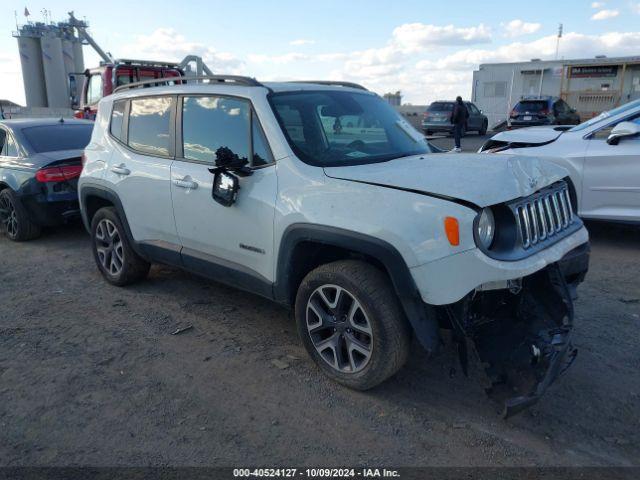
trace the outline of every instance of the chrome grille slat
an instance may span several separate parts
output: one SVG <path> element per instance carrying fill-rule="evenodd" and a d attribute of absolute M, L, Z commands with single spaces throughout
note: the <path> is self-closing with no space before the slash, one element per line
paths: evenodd
<path fill-rule="evenodd" d="M 515 208 L 515 213 L 522 243 L 522 248 L 527 249 L 544 241 L 568 228 L 574 220 L 574 214 L 568 189 L 566 183 L 562 183 L 536 193 L 520 202 Z"/>
<path fill-rule="evenodd" d="M 540 219 L 541 231 L 540 236 L 540 240 L 543 241 L 547 238 L 547 224 L 544 212 L 544 207 L 541 199 L 537 199 L 533 202 L 535 203 L 538 217 Z"/>

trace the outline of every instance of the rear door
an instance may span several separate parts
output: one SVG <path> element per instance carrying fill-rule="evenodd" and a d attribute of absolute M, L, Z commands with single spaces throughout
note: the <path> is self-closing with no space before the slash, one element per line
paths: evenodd
<path fill-rule="evenodd" d="M 482 128 L 483 119 L 480 112 L 474 104 L 467 102 L 466 106 L 469 113 L 469 117 L 467 123 L 467 130 L 478 131 Z"/>
<path fill-rule="evenodd" d="M 249 101 L 245 98 L 217 95 L 185 96 L 179 99 L 177 127 L 177 154 L 171 170 L 171 189 L 177 229 L 183 249 L 182 257 L 185 267 L 209 276 L 224 275 L 224 281 L 245 289 L 249 281 L 252 290 L 265 288 L 264 294 L 269 294 L 273 277 L 273 229 L 277 188 L 276 166 L 262 129 Z M 217 154 L 226 151 L 250 160 L 252 175 L 239 178 L 240 188 L 236 202 L 230 206 L 223 206 L 212 199 L 213 173 L 209 170 L 214 167 Z"/>
<path fill-rule="evenodd" d="M 114 141 L 113 152 L 104 179 L 111 184 L 120 199 L 134 239 L 145 244 L 145 248 L 173 252 L 172 257 L 166 260 L 172 263 L 179 263 L 179 241 L 172 212 L 170 181 L 171 165 L 174 153 L 174 124 L 176 96 L 150 96 L 148 97 L 134 97 L 130 101 L 114 102 L 109 135 Z"/>
<path fill-rule="evenodd" d="M 640 221 L 640 136 L 621 139 L 617 145 L 610 145 L 605 141 L 615 124 L 611 124 L 592 135 L 588 141 L 583 174 L 582 214 L 591 218 L 602 218 L 629 221 Z M 640 123 L 640 114 L 626 120 Z"/>

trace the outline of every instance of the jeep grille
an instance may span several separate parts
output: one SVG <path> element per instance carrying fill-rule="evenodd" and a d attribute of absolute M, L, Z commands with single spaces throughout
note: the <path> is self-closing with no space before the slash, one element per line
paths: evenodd
<path fill-rule="evenodd" d="M 522 248 L 527 249 L 539 243 L 556 236 L 568 228 L 573 222 L 575 218 L 567 185 L 565 182 L 560 182 L 547 189 L 538 192 L 518 203 L 515 207 L 516 218 L 522 241 Z"/>

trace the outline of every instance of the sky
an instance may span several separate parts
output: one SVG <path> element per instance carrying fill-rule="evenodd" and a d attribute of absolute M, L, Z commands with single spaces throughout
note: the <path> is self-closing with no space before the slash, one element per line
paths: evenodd
<path fill-rule="evenodd" d="M 215 73 L 244 74 L 261 80 L 322 79 L 355 81 L 380 94 L 400 89 L 404 103 L 422 104 L 459 95 L 470 98 L 473 71 L 482 63 L 555 58 L 558 23 L 565 25 L 559 52 L 559 58 L 585 58 L 601 55 L 613 56 L 640 55 L 640 0 L 610 0 L 597 2 L 580 0 L 496 1 L 458 1 L 396 0 L 392 1 L 334 0 L 311 1 L 187 0 L 174 1 L 150 0 L 111 0 L 104 2 L 65 0 L 1 0 L 0 5 L 0 96 L 24 105 L 24 94 L 16 39 L 11 37 L 18 24 L 26 23 L 25 7 L 30 11 L 30 21 L 44 21 L 43 10 L 50 11 L 52 20 L 63 21 L 69 10 L 90 23 L 89 31 L 102 48 L 117 57 L 177 61 L 189 54 L 200 55 Z M 85 67 L 96 66 L 100 58 L 86 45 Z"/>

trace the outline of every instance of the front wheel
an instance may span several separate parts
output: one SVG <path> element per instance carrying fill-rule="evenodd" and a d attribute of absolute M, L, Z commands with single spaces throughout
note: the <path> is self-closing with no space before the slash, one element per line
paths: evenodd
<path fill-rule="evenodd" d="M 138 255 L 131 246 L 120 219 L 114 207 L 105 207 L 98 210 L 93 217 L 91 225 L 92 249 L 97 266 L 107 281 L 116 286 L 124 286 L 140 280 L 146 277 L 150 268 L 150 264 Z"/>
<path fill-rule="evenodd" d="M 329 377 L 346 386 L 359 390 L 366 390 L 379 384 L 397 372 L 404 364 L 408 357 L 411 337 L 410 328 L 387 276 L 374 266 L 361 261 L 345 260 L 323 265 L 310 272 L 303 280 L 297 292 L 295 311 L 298 332 L 306 349 L 314 361 Z"/>

